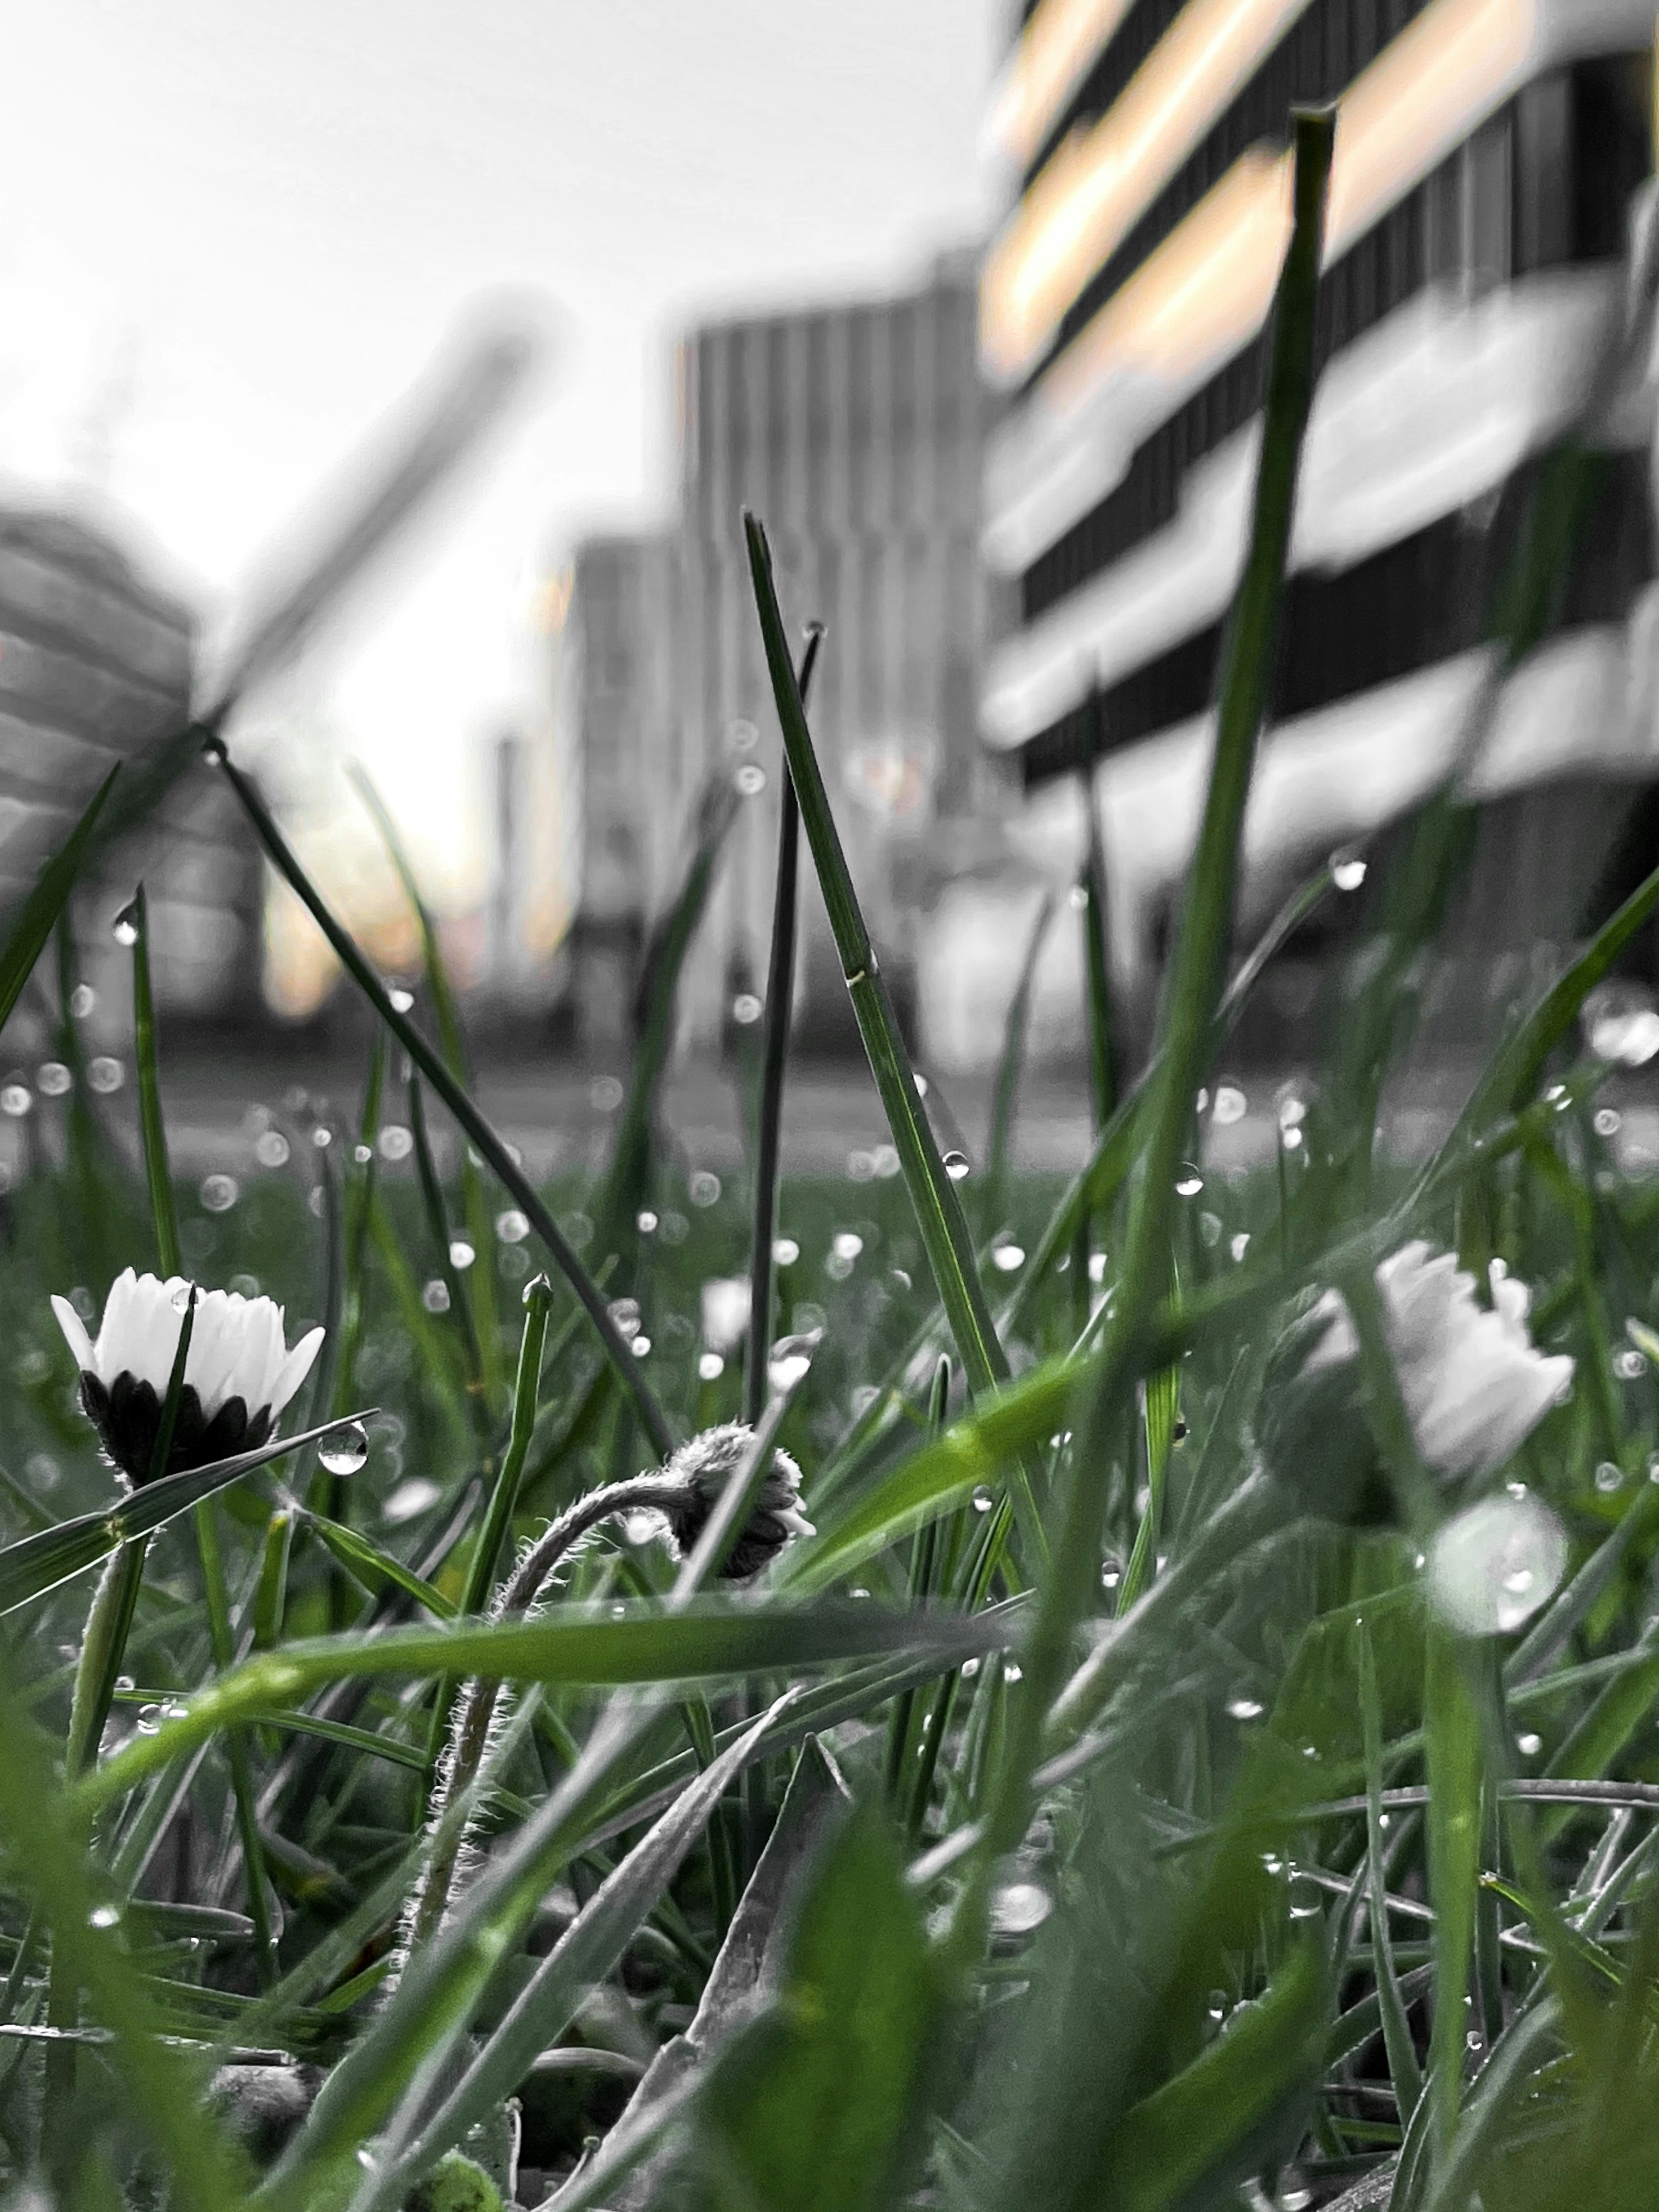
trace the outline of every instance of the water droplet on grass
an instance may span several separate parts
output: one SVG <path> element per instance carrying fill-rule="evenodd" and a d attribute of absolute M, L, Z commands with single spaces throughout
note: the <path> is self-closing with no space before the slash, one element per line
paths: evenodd
<path fill-rule="evenodd" d="M 140 1706 L 137 1716 L 136 1727 L 139 1732 L 149 1735 L 158 1734 L 162 1717 L 162 1709 L 159 1704 L 152 1703 Z"/>
<path fill-rule="evenodd" d="M 787 1237 L 775 1239 L 773 1245 L 773 1259 L 778 1267 L 787 1267 L 795 1263 L 799 1258 L 799 1247 L 794 1239 Z"/>
<path fill-rule="evenodd" d="M 1291 1919 L 1307 1919 L 1317 1916 L 1322 1910 L 1323 1900 L 1319 1884 L 1309 1875 L 1298 1873 L 1292 1876 L 1288 1887 L 1288 1910 Z"/>
<path fill-rule="evenodd" d="M 76 1018 L 84 1019 L 94 1011 L 97 1002 L 96 992 L 91 985 L 82 983 L 75 987 L 70 994 L 70 1013 Z"/>
<path fill-rule="evenodd" d="M 705 1352 L 699 1356 L 698 1370 L 700 1379 L 706 1382 L 713 1382 L 724 1372 L 725 1360 L 719 1352 Z"/>
<path fill-rule="evenodd" d="M 856 1259 L 863 1250 L 864 1239 L 855 1231 L 836 1231 L 832 1241 L 832 1249 L 835 1255 L 850 1261 Z"/>
<path fill-rule="evenodd" d="M 0 1087 L 0 1111 L 14 1119 L 27 1115 L 33 1104 L 33 1094 L 27 1085 L 14 1079 Z"/>
<path fill-rule="evenodd" d="M 1229 1248 L 1231 1258 L 1236 1262 L 1243 1262 L 1246 1255 L 1251 1239 L 1249 1232 L 1240 1232 L 1231 1238 Z"/>
<path fill-rule="evenodd" d="M 434 1315 L 441 1315 L 449 1310 L 451 1303 L 450 1294 L 447 1285 L 440 1279 L 433 1279 L 425 1285 L 422 1293 L 422 1304 L 427 1311 Z"/>
<path fill-rule="evenodd" d="M 125 1079 L 125 1071 L 120 1061 L 108 1055 L 99 1055 L 90 1061 L 88 1071 L 88 1079 L 91 1088 L 96 1094 L 107 1096 L 119 1090 Z"/>
<path fill-rule="evenodd" d="M 732 779 L 734 787 L 740 797 L 752 798 L 760 794 L 766 787 L 766 773 L 757 763 L 746 762 L 737 769 Z"/>
<path fill-rule="evenodd" d="M 1024 1262 L 1026 1255 L 1023 1248 L 1013 1243 L 998 1246 L 992 1255 L 994 1265 L 1000 1272 L 1011 1273 L 1017 1271 Z"/>
<path fill-rule="evenodd" d="M 688 1195 L 692 1204 L 701 1208 L 708 1208 L 716 1204 L 720 1197 L 722 1187 L 720 1177 L 710 1170 L 699 1170 L 689 1176 L 687 1187 Z"/>
<path fill-rule="evenodd" d="M 1367 864 L 1364 859 L 1344 851 L 1339 851 L 1331 856 L 1330 866 L 1333 883 L 1340 891 L 1351 892 L 1363 885 L 1367 872 Z"/>
<path fill-rule="evenodd" d="M 1624 1480 L 1623 1470 L 1613 1462 L 1603 1462 L 1596 1468 L 1595 1478 L 1595 1487 L 1601 1494 L 1609 1494 L 1619 1490 Z"/>
<path fill-rule="evenodd" d="M 1560 1522 L 1547 1507 L 1531 1495 L 1517 1500 L 1505 1495 L 1486 1498 L 1459 1513 L 1437 1533 L 1428 1563 L 1427 1582 L 1430 1601 L 1442 1618 L 1462 1634 L 1479 1637 L 1508 1632 L 1520 1626 L 1546 1602 L 1558 1587 L 1566 1565 L 1567 1538 Z"/>
<path fill-rule="evenodd" d="M 1201 1243 L 1207 1249 L 1213 1249 L 1219 1243 L 1223 1232 L 1224 1225 L 1219 1217 L 1207 1210 L 1200 1212 L 1198 1224 Z"/>
<path fill-rule="evenodd" d="M 652 1235 L 659 1226 L 659 1218 L 656 1212 L 649 1209 L 642 1209 L 636 1213 L 635 1226 L 638 1232 L 642 1235 Z"/>
<path fill-rule="evenodd" d="M 1175 1185 L 1176 1194 L 1184 1198 L 1190 1198 L 1198 1194 L 1204 1188 L 1203 1178 L 1195 1166 L 1189 1163 L 1184 1163 Z"/>
<path fill-rule="evenodd" d="M 410 1131 L 404 1125 L 390 1124 L 380 1132 L 379 1146 L 381 1158 L 389 1162 L 397 1163 L 407 1158 L 413 1150 L 414 1140 Z"/>
<path fill-rule="evenodd" d="M 630 1349 L 636 1358 L 642 1358 L 648 1355 L 652 1348 L 652 1340 L 647 1335 L 641 1334 L 635 1336 L 631 1340 Z"/>
<path fill-rule="evenodd" d="M 117 943 L 125 948 L 130 949 L 137 944 L 139 934 L 138 906 L 136 901 L 130 903 L 118 913 L 112 924 L 112 933 Z"/>
<path fill-rule="evenodd" d="M 989 1487 L 982 1484 L 975 1486 L 972 1493 L 972 1505 L 976 1513 L 984 1514 L 990 1510 L 993 1502 L 993 1494 Z"/>
<path fill-rule="evenodd" d="M 1260 1717 L 1264 1711 L 1263 1704 L 1253 1698 L 1242 1694 L 1229 1700 L 1225 1709 L 1230 1716 L 1237 1721 L 1249 1721 Z"/>
<path fill-rule="evenodd" d="M 958 1150 L 951 1150 L 944 1154 L 943 1164 L 947 1176 L 952 1182 L 958 1182 L 966 1178 L 969 1172 L 969 1163 L 965 1154 Z"/>
<path fill-rule="evenodd" d="M 118 1925 L 122 1916 L 120 1906 L 112 1903 L 105 1903 L 94 1907 L 88 1916 L 88 1924 L 95 1929 L 108 1929 Z"/>
<path fill-rule="evenodd" d="M 1294 1126 L 1282 1130 L 1281 1142 L 1285 1152 L 1292 1153 L 1302 1147 L 1304 1140 L 1301 1128 Z"/>
<path fill-rule="evenodd" d="M 1519 1735 L 1516 1739 L 1516 1749 L 1525 1757 L 1534 1757 L 1542 1749 L 1542 1738 L 1536 1733 L 1528 1731 Z"/>
<path fill-rule="evenodd" d="M 323 1468 L 332 1475 L 349 1476 L 358 1473 L 365 1464 L 368 1452 L 368 1438 L 362 1423 L 352 1422 L 331 1431 L 320 1440 L 319 1446 L 319 1460 Z"/>
<path fill-rule="evenodd" d="M 516 1209 L 507 1209 L 497 1215 L 495 1224 L 495 1235 L 502 1243 L 511 1245 L 522 1243 L 528 1235 L 530 1225 L 526 1217 Z"/>
<path fill-rule="evenodd" d="M 73 1079 L 69 1067 L 62 1061 L 50 1060 L 40 1066 L 37 1073 L 37 1085 L 42 1096 L 52 1097 L 64 1097 L 71 1090 Z"/>
<path fill-rule="evenodd" d="M 1632 1381 L 1639 1378 L 1646 1370 L 1646 1362 L 1643 1354 L 1633 1348 L 1623 1348 L 1615 1354 L 1613 1362 L 1614 1371 L 1620 1380 Z"/>
<path fill-rule="evenodd" d="M 1594 1116 L 1593 1126 L 1596 1133 L 1604 1138 L 1610 1138 L 1617 1133 L 1622 1125 L 1622 1118 L 1617 1109 L 1604 1107 L 1597 1111 Z"/>
<path fill-rule="evenodd" d="M 476 1250 L 470 1242 L 461 1237 L 454 1237 L 448 1245 L 448 1256 L 451 1266 L 458 1271 L 464 1271 L 472 1267 L 477 1258 Z"/>
<path fill-rule="evenodd" d="M 990 1904 L 991 1925 L 996 1933 L 1006 1936 L 1027 1934 L 1037 1929 L 1054 1910 L 1054 1897 L 1039 1883 L 1020 1881 L 1003 1884 L 994 1891 Z"/>
<path fill-rule="evenodd" d="M 610 1073 L 595 1077 L 589 1087 L 590 1105 L 597 1111 L 607 1113 L 616 1111 L 623 1103 L 623 1086 L 617 1078 Z"/>
<path fill-rule="evenodd" d="M 394 1011 L 400 1013 L 407 1013 L 412 1009 L 414 1003 L 413 994 L 405 988 L 395 985 L 388 988 L 386 994 L 389 1003 Z"/>
<path fill-rule="evenodd" d="M 239 1195 L 239 1188 L 234 1178 L 224 1174 L 212 1174 L 203 1180 L 198 1194 L 201 1204 L 209 1212 L 218 1213 L 229 1210 L 235 1203 Z"/>
<path fill-rule="evenodd" d="M 263 1133 L 257 1139 L 254 1146 L 255 1157 L 261 1166 L 272 1170 L 278 1169 L 287 1164 L 290 1155 L 290 1147 L 287 1139 L 279 1130 L 270 1129 Z"/>
<path fill-rule="evenodd" d="M 1212 1118 L 1218 1125 L 1229 1126 L 1243 1119 L 1248 1111 L 1248 1100 L 1243 1090 L 1234 1085 L 1221 1084 L 1216 1091 Z"/>
<path fill-rule="evenodd" d="M 732 1005 L 732 1018 L 738 1025 L 750 1026 L 760 1019 L 763 1011 L 763 1001 L 752 993 L 741 993 L 735 997 Z"/>

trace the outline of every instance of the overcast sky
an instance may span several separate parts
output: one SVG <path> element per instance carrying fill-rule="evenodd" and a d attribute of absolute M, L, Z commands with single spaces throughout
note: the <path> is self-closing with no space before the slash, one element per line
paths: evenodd
<path fill-rule="evenodd" d="M 503 288 L 539 295 L 556 312 L 557 365 L 544 389 L 308 681 L 322 708 L 381 777 L 432 872 L 454 896 L 476 883 L 482 853 L 477 746 L 530 682 L 525 617 L 535 580 L 584 526 L 660 512 L 672 491 L 666 352 L 675 329 L 707 309 L 905 282 L 938 247 L 983 230 L 1002 189 L 981 154 L 981 120 L 1010 0 L 56 0 L 9 19 L 0 234 L 0 471 L 47 485 L 107 475 L 107 492 L 150 531 L 171 572 L 210 608 L 232 604 L 264 550 L 421 373 L 471 299 Z"/>

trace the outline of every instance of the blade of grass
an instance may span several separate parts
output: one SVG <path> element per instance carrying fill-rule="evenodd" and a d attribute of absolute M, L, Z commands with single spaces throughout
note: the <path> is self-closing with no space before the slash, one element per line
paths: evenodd
<path fill-rule="evenodd" d="M 3 946 L 0 946 L 0 1027 L 6 1022 L 32 973 L 70 895 L 118 769 L 112 769 L 94 794 L 64 845 L 45 866 L 29 893 L 14 914 Z"/>
<path fill-rule="evenodd" d="M 417 1030 L 392 1005 L 380 979 L 310 879 L 249 780 L 234 766 L 219 741 L 213 751 L 274 865 L 306 905 L 351 978 L 526 1217 L 580 1302 L 652 1444 L 664 1461 L 672 1453 L 676 1439 L 635 1358 L 611 1318 L 604 1298 L 520 1166 Z"/>
<path fill-rule="evenodd" d="M 753 1230 L 750 1243 L 750 1315 L 744 1398 L 744 1419 L 751 1427 L 761 1419 L 768 1395 L 775 1273 L 774 1247 L 776 1223 L 781 1110 L 793 1003 L 798 904 L 799 809 L 792 777 L 787 773 L 781 780 L 774 911 L 766 994 L 761 1085 L 757 1109 Z M 811 623 L 795 681 L 804 710 L 824 632 L 822 624 Z"/>
<path fill-rule="evenodd" d="M 998 1225 L 1008 1170 L 1020 1079 L 1023 1070 L 1037 963 L 1055 910 L 1053 894 L 1045 894 L 1039 904 L 1027 942 L 1006 1018 L 990 1115 L 984 1176 L 981 1184 L 981 1229 L 988 1236 Z"/>
<path fill-rule="evenodd" d="M 1214 1029 L 1232 922 L 1239 847 L 1256 748 L 1275 661 L 1282 596 L 1304 438 L 1314 388 L 1315 312 L 1334 122 L 1334 112 L 1296 112 L 1291 234 L 1277 291 L 1249 550 L 1223 645 L 1209 786 L 1164 992 L 1160 1024 L 1161 1056 L 1149 1091 L 1148 1119 L 1139 1180 L 1132 1197 L 1115 1316 L 1097 1368 L 1080 1448 L 1071 1455 L 1061 1504 L 1060 1531 L 1044 1576 L 1018 1697 L 990 1794 L 983 1837 L 951 1929 L 956 1971 L 965 1973 L 981 1941 L 994 1860 L 1017 1845 L 1028 1824 L 1030 1784 L 1049 1707 L 1064 1683 L 1073 1635 L 1097 1588 L 1104 1502 L 1102 1472 L 1130 1339 L 1162 1297 L 1168 1279 L 1176 1179 Z"/>

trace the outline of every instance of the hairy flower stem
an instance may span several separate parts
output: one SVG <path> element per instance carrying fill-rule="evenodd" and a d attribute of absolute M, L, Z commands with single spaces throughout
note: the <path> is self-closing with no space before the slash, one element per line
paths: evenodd
<path fill-rule="evenodd" d="M 442 1920 L 465 1838 L 462 1828 L 446 1834 L 444 1813 L 474 1781 L 483 1762 L 498 1716 L 503 1684 L 497 1679 L 474 1675 L 465 1683 L 453 1709 L 448 1746 L 441 1764 L 429 1808 L 428 1829 L 434 1841 L 412 1901 L 408 1928 L 410 1948 L 434 1933 Z M 685 1480 L 655 1472 L 603 1486 L 578 1499 L 525 1551 L 491 1601 L 489 1618 L 501 1621 L 527 1612 L 564 1556 L 602 1522 L 621 1512 L 662 1509 L 684 1500 Z"/>

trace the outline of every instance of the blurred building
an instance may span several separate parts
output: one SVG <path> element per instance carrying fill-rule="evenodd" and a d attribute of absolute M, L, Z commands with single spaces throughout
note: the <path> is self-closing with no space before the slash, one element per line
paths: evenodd
<path fill-rule="evenodd" d="M 594 1048 L 619 1048 L 629 1039 L 634 987 L 647 928 L 671 881 L 685 782 L 686 705 L 675 671 L 677 607 L 673 540 L 663 535 L 616 535 L 587 538 L 576 549 L 556 647 L 554 720 L 569 753 L 580 884 L 568 946 L 575 1018 L 585 1042 Z"/>
<path fill-rule="evenodd" d="M 152 582 L 112 537 L 80 520 L 35 507 L 0 511 L 0 913 L 15 910 L 111 768 L 122 762 L 131 779 L 189 718 L 195 631 L 194 612 Z M 97 854 L 75 899 L 81 971 L 97 993 L 100 1011 L 93 1025 L 126 1036 L 130 958 L 110 937 L 110 923 L 141 878 L 148 890 L 153 976 L 158 1008 L 174 1020 L 242 1018 L 259 1004 L 260 861 L 240 811 L 224 781 L 204 768 L 187 770 L 149 817 Z"/>
<path fill-rule="evenodd" d="M 675 555 L 680 618 L 672 694 L 681 728 L 663 746 L 679 823 L 688 816 L 698 781 L 727 753 L 750 749 L 767 773 L 768 788 L 739 812 L 706 924 L 694 947 L 684 999 L 690 1041 L 708 1047 L 720 1038 L 735 998 L 764 979 L 770 934 L 781 753 L 739 518 L 747 506 L 767 526 L 783 617 L 796 636 L 811 618 L 828 626 L 810 708 L 812 732 L 849 860 L 891 984 L 902 999 L 915 902 L 913 878 L 970 830 L 986 790 L 975 723 L 988 628 L 987 592 L 978 550 L 980 489 L 989 403 L 976 366 L 975 266 L 965 253 L 939 259 L 921 287 L 905 295 L 706 324 L 679 347 L 682 474 Z M 850 1042 L 850 1012 L 816 891 L 805 896 L 799 1042 L 806 1049 Z"/>
<path fill-rule="evenodd" d="M 1652 169 L 1653 0 L 1042 0 L 1027 9 L 997 103 L 996 126 L 1022 183 L 982 274 L 982 353 L 1009 401 L 987 463 L 986 554 L 1016 597 L 1016 628 L 992 658 L 981 702 L 986 738 L 1018 765 L 1032 850 L 1075 853 L 1088 773 L 1103 817 L 1119 970 L 1131 984 L 1154 969 L 1201 804 L 1221 628 L 1243 555 L 1268 309 L 1288 231 L 1288 115 L 1292 104 L 1338 103 L 1318 344 L 1322 374 L 1308 438 L 1274 707 L 1247 830 L 1249 895 L 1259 907 L 1322 851 L 1399 813 L 1444 773 L 1479 676 L 1481 608 L 1541 453 L 1571 418 L 1619 281 L 1632 195 Z M 1564 872 L 1534 865 L 1563 838 L 1605 850 L 1632 807 L 1630 778 L 1659 768 L 1651 689 L 1653 532 L 1642 420 L 1604 431 L 1612 450 L 1577 574 L 1546 642 L 1508 690 L 1478 782 L 1508 810 L 1484 887 L 1502 935 L 1501 908 L 1541 898 Z"/>

